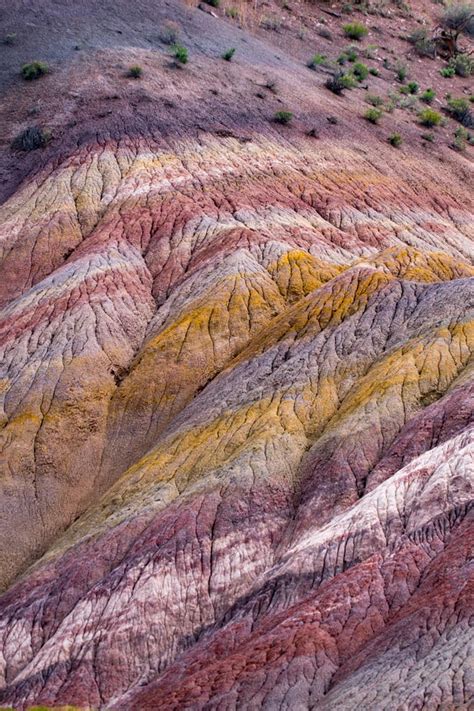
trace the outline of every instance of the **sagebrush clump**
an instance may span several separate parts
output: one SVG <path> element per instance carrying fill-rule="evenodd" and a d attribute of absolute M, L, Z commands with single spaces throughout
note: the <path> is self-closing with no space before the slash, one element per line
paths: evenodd
<path fill-rule="evenodd" d="M 326 80 L 325 86 L 332 92 L 337 95 L 341 95 L 345 89 L 349 89 L 353 88 L 357 85 L 357 81 L 353 75 L 340 72 L 330 77 Z"/>
<path fill-rule="evenodd" d="M 289 111 L 285 110 L 281 110 L 276 112 L 274 116 L 274 120 L 275 122 L 283 125 L 287 125 L 288 124 L 292 121 L 293 117 L 293 113 Z"/>
<path fill-rule="evenodd" d="M 315 70 L 313 69 L 315 69 L 319 66 L 326 64 L 327 60 L 327 59 L 326 55 L 320 54 L 318 53 L 314 55 L 313 56 L 307 63 L 308 68 Z"/>
<path fill-rule="evenodd" d="M 344 34 L 349 38 L 353 40 L 359 41 L 368 34 L 368 30 L 364 24 L 357 22 L 344 24 L 343 28 Z"/>
<path fill-rule="evenodd" d="M 171 21 L 164 22 L 164 24 L 160 32 L 160 40 L 166 44 L 173 45 L 177 44 L 180 34 L 180 29 L 179 25 L 175 22 Z"/>
<path fill-rule="evenodd" d="M 436 97 L 436 92 L 431 88 L 427 88 L 422 94 L 420 98 L 424 103 L 431 104 L 435 97 Z"/>
<path fill-rule="evenodd" d="M 28 81 L 34 80 L 39 78 L 49 73 L 49 67 L 47 63 L 39 61 L 34 61 L 30 63 L 24 64 L 21 70 L 21 74 L 24 79 Z"/>
<path fill-rule="evenodd" d="M 379 122 L 383 114 L 382 110 L 377 108 L 372 108 L 367 110 L 364 114 L 364 118 L 371 123 L 376 124 Z"/>
<path fill-rule="evenodd" d="M 402 143 L 403 139 L 399 133 L 392 133 L 388 138 L 388 142 L 394 147 L 399 147 Z"/>
<path fill-rule="evenodd" d="M 467 128 L 474 128 L 474 118 L 471 112 L 468 100 L 463 98 L 456 98 L 448 100 L 447 111 L 451 117 Z"/>
<path fill-rule="evenodd" d="M 427 30 L 423 28 L 414 31 L 407 39 L 414 46 L 415 50 L 419 56 L 427 56 L 433 58 L 436 56 L 436 43 L 429 35 Z"/>
<path fill-rule="evenodd" d="M 474 74 L 474 59 L 465 53 L 460 53 L 451 58 L 448 67 L 453 69 L 455 74 L 462 77 L 468 77 Z"/>
<path fill-rule="evenodd" d="M 360 62 L 356 62 L 353 66 L 352 71 L 353 74 L 359 82 L 361 82 L 366 79 L 369 73 L 368 67 L 364 63 Z"/>
<path fill-rule="evenodd" d="M 441 123 L 442 119 L 442 115 L 438 112 L 430 108 L 426 108 L 419 113 L 419 117 L 420 123 L 424 126 L 429 127 L 433 127 L 437 126 Z"/>
<path fill-rule="evenodd" d="M 31 126 L 22 131 L 12 142 L 12 149 L 28 152 L 41 148 L 47 145 L 51 138 L 51 133 L 37 126 Z"/>

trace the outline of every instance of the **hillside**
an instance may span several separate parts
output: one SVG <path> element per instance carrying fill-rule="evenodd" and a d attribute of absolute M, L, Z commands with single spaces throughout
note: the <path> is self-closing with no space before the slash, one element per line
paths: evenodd
<path fill-rule="evenodd" d="M 5 708 L 156 709 L 469 709 L 474 702 L 472 671 L 474 422 L 474 277 L 472 76 L 441 76 L 454 61 L 420 52 L 407 37 L 423 28 L 428 42 L 444 10 L 441 4 L 289 2 L 196 4 L 177 0 L 121 2 L 14 0 L 0 10 L 0 393 L 0 705 Z M 34 59 L 45 64 L 38 79 L 24 80 L 20 68 Z M 347 39 L 344 24 L 361 22 L 368 32 L 360 41 Z M 326 85 L 339 72 L 350 79 L 339 95 Z M 439 116 L 439 125 L 426 126 L 428 109 Z M 469 39 L 462 36 L 458 45 L 468 58 Z"/>

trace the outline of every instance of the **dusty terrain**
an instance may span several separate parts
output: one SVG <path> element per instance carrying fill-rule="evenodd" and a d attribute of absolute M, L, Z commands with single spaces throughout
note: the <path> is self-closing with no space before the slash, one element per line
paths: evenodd
<path fill-rule="evenodd" d="M 470 98 L 473 78 L 439 76 L 445 60 L 417 56 L 405 36 L 415 28 L 435 25 L 441 7 L 429 2 L 377 4 L 375 15 L 323 3 L 188 5 L 177 2 L 57 2 L 43 0 L 0 7 L 1 32 L 12 39 L 0 46 L 0 330 L 2 402 L 0 440 L 0 705 L 21 709 L 31 706 L 125 709 L 468 709 L 474 702 L 472 670 L 473 554 L 474 250 L 472 212 L 472 144 L 454 140 L 459 124 L 446 114 L 446 95 Z M 357 44 L 359 59 L 378 71 L 338 97 L 324 86 L 348 44 L 341 25 L 355 19 L 365 23 L 370 33 Z M 443 124 L 430 130 L 420 125 L 421 91 L 436 89 L 432 107 L 443 113 Z M 11 144 L 30 125 L 48 132 L 47 146 L 18 151 Z M 395 72 L 401 61 L 421 90 L 407 102 L 390 100 L 403 86 Z M 179 67 L 164 36 L 170 21 L 190 60 Z M 367 94 L 383 97 L 386 109 L 377 126 L 366 121 Z M 32 59 L 49 63 L 48 74 L 28 83 L 18 73 Z M 317 51 L 329 59 L 313 71 L 305 65 Z M 294 114 L 287 126 L 274 121 L 276 111 Z M 393 132 L 402 135 L 399 148 L 386 140 Z M 143 68 L 140 79 L 127 75 L 134 64 Z M 237 48 L 231 62 L 221 58 L 229 48 Z"/>

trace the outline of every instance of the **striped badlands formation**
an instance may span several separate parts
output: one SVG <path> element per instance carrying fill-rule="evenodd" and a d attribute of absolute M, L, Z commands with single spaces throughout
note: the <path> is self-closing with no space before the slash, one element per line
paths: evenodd
<path fill-rule="evenodd" d="M 423 152 L 398 151 L 368 135 L 312 138 L 257 118 L 251 125 L 234 116 L 225 130 L 150 131 L 142 120 L 111 130 L 93 128 L 62 150 L 46 152 L 0 206 L 1 487 L 0 506 L 0 706 L 22 710 L 36 704 L 96 709 L 444 709 L 469 709 L 474 703 L 472 642 L 473 586 L 474 380 L 474 238 L 468 160 L 454 153 L 443 162 Z M 314 101 L 336 102 L 319 90 Z"/>

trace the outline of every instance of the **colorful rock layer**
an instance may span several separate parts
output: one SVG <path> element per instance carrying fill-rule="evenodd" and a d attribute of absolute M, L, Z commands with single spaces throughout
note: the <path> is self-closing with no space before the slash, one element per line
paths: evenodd
<path fill-rule="evenodd" d="M 0 603 L 0 702 L 5 706 L 74 704 L 82 708 L 137 709 L 469 708 L 474 692 L 469 660 L 470 624 L 473 608 L 472 543 L 474 351 L 474 246 L 467 185 L 448 167 L 441 187 L 437 166 L 401 157 L 395 164 L 390 146 L 365 156 L 348 142 L 284 141 L 264 132 L 245 140 L 202 133 L 196 138 L 161 141 L 127 138 L 89 144 L 38 172 L 0 208 L 3 380 L 0 551 L 4 593 Z"/>

